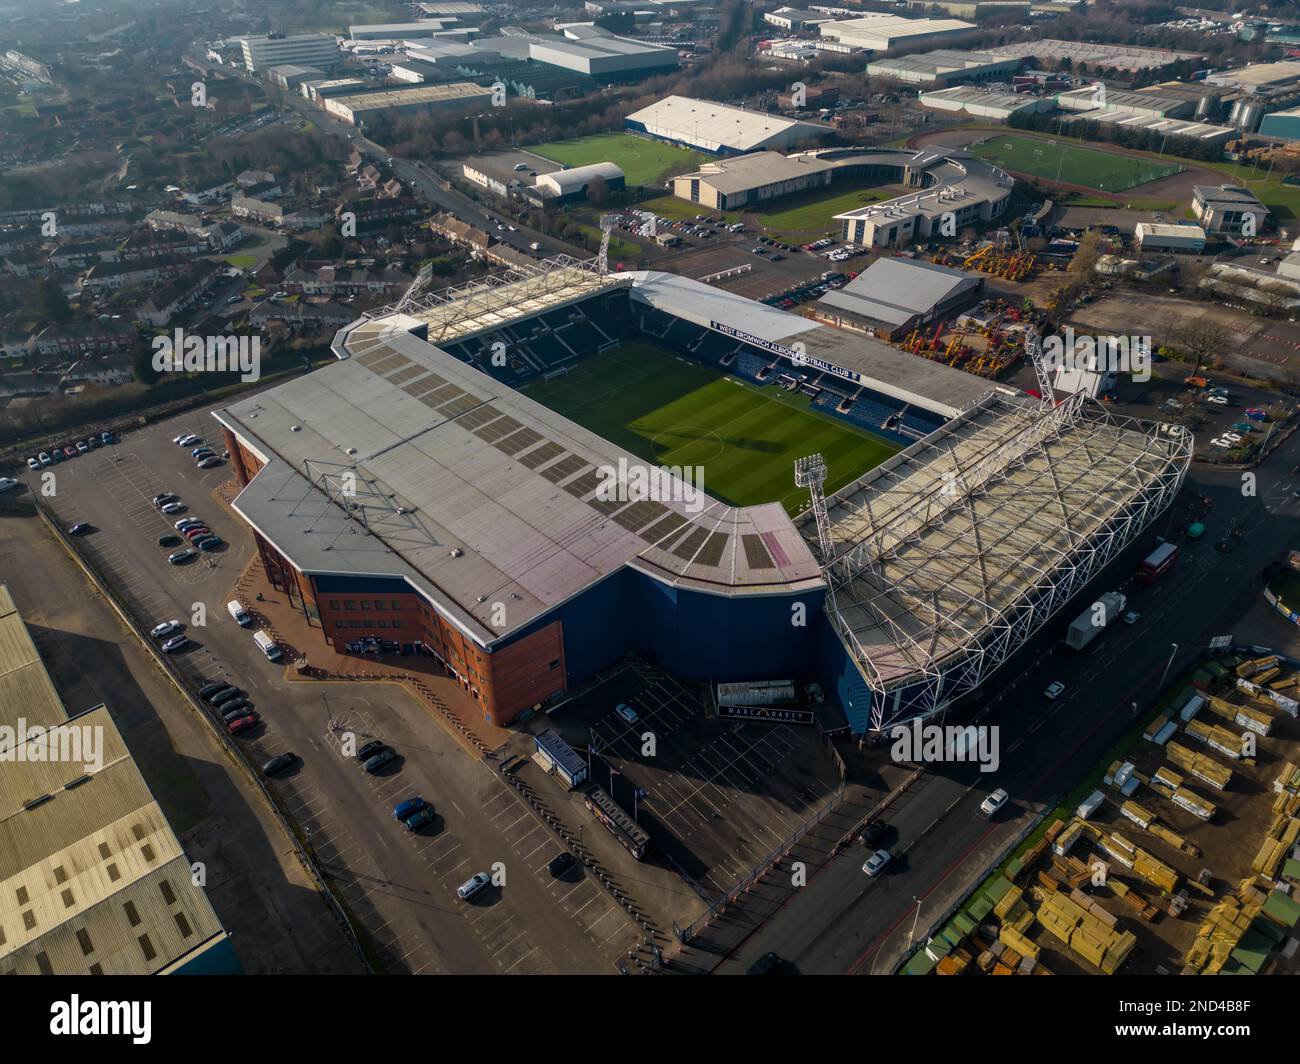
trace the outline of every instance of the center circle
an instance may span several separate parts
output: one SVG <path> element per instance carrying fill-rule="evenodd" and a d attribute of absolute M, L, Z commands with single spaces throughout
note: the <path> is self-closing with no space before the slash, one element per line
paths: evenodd
<path fill-rule="evenodd" d="M 669 464 L 663 461 L 663 455 L 680 446 L 687 440 L 694 442 L 710 438 L 716 443 L 716 451 L 705 458 L 695 460 L 690 464 L 702 466 L 721 456 L 725 450 L 725 445 L 716 432 L 710 429 L 693 426 L 685 426 L 670 433 L 662 431 L 649 438 L 657 463 L 663 465 Z M 674 437 L 676 442 L 664 443 L 664 437 Z"/>

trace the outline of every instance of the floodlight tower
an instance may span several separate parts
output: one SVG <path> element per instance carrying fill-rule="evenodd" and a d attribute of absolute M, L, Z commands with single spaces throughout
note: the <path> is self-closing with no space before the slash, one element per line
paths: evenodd
<path fill-rule="evenodd" d="M 422 266 L 417 275 L 393 309 L 398 313 L 403 313 L 412 306 L 420 294 L 426 289 L 432 278 L 432 263 Z"/>
<path fill-rule="evenodd" d="M 601 215 L 599 224 L 602 234 L 601 244 L 598 259 L 598 267 L 600 275 L 605 276 L 608 272 L 608 253 L 611 231 L 618 225 L 618 216 L 611 214 Z"/>
<path fill-rule="evenodd" d="M 1026 352 L 1033 365 L 1037 376 L 1041 398 L 1040 403 L 1043 408 L 1052 409 L 1055 405 L 1054 393 L 1050 375 L 1043 357 L 1041 340 L 1037 331 L 1033 326 L 1027 325 L 1025 331 L 1025 340 Z"/>
<path fill-rule="evenodd" d="M 823 488 L 827 473 L 825 458 L 819 453 L 797 459 L 794 468 L 794 479 L 797 487 L 809 489 L 811 502 L 816 522 L 820 549 L 823 563 L 828 565 L 832 561 L 833 549 L 829 520 Z"/>

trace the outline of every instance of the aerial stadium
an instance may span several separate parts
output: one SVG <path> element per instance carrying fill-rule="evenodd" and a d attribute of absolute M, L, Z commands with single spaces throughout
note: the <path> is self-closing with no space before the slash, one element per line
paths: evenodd
<path fill-rule="evenodd" d="M 859 735 L 942 708 L 979 685 L 1170 504 L 1188 470 L 1192 438 L 1181 428 L 1116 417 L 1081 394 L 1054 406 L 851 331 L 845 332 L 674 274 L 608 271 L 603 255 L 592 262 L 562 258 L 436 292 L 419 290 L 346 326 L 333 340 L 338 363 L 217 410 L 241 490 L 233 506 L 252 529 L 268 577 L 336 650 L 366 634 L 436 657 L 498 725 L 555 699 L 632 652 L 689 682 L 791 678 L 822 683 Z M 610 491 L 611 477 L 649 463 L 668 468 L 657 492 Z"/>

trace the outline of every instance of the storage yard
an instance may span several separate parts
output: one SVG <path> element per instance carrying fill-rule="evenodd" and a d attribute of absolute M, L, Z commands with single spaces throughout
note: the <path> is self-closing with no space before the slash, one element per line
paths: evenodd
<path fill-rule="evenodd" d="M 1300 704 L 1296 699 L 1300 670 L 1277 655 L 1248 652 L 1207 660 L 1174 686 L 1152 717 L 1132 730 L 994 875 L 987 879 L 926 949 L 915 953 L 904 969 L 913 974 L 1261 974 L 1296 972 L 1300 906 L 1292 895 L 1300 886 Z"/>

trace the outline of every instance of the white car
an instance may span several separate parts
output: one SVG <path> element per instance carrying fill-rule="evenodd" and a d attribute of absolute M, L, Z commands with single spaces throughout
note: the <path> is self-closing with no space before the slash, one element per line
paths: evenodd
<path fill-rule="evenodd" d="M 150 632 L 151 636 L 155 638 L 161 638 L 165 636 L 169 636 L 176 632 L 180 631 L 182 625 L 179 620 L 169 620 L 156 625 Z"/>
<path fill-rule="evenodd" d="M 162 514 L 172 515 L 184 512 L 187 508 L 182 502 L 172 502 L 161 507 Z"/>
<path fill-rule="evenodd" d="M 176 438 L 174 442 L 180 446 L 192 446 L 202 440 L 198 435 L 190 433 Z"/>
<path fill-rule="evenodd" d="M 876 876 L 892 861 L 892 855 L 888 849 L 881 849 L 874 852 L 863 864 L 862 871 L 869 876 Z"/>
<path fill-rule="evenodd" d="M 1060 696 L 1065 690 L 1065 684 L 1059 681 L 1054 681 L 1044 690 L 1044 697 L 1050 700 L 1054 700 Z"/>
<path fill-rule="evenodd" d="M 1211 395 L 1207 397 L 1207 402 L 1218 405 L 1228 405 L 1229 401 L 1228 397 L 1223 395 Z"/>
<path fill-rule="evenodd" d="M 13 478 L 5 477 L 0 477 L 0 492 L 6 492 L 14 489 L 19 486 L 19 481 Z"/>
<path fill-rule="evenodd" d="M 179 445 L 183 444 L 185 440 L 194 438 L 194 434 L 187 431 L 173 437 L 172 443 Z"/>
<path fill-rule="evenodd" d="M 1241 442 L 1243 438 L 1241 435 L 1233 432 L 1226 433 L 1223 433 L 1219 438 L 1235 444 Z"/>
<path fill-rule="evenodd" d="M 990 817 L 997 813 L 1008 801 L 1009 795 L 1005 789 L 998 788 L 987 796 L 980 806 L 980 813 L 986 817 Z"/>
<path fill-rule="evenodd" d="M 41 468 L 41 464 L 38 458 L 32 457 L 27 458 L 27 465 L 29 469 L 38 470 Z"/>
<path fill-rule="evenodd" d="M 487 873 L 481 872 L 476 874 L 457 888 L 457 894 L 463 900 L 469 900 L 488 887 L 491 882 L 491 876 Z"/>
<path fill-rule="evenodd" d="M 1232 442 L 1222 438 L 1215 438 L 1210 441 L 1211 446 L 1223 449 L 1229 449 L 1234 446 Z"/>
<path fill-rule="evenodd" d="M 634 724 L 638 722 L 639 718 L 635 711 L 631 707 L 625 703 L 619 703 L 615 708 L 616 714 L 628 724 Z"/>

